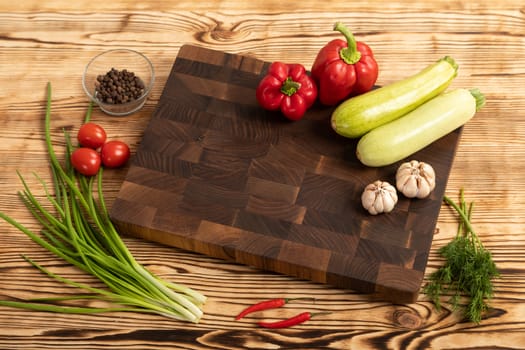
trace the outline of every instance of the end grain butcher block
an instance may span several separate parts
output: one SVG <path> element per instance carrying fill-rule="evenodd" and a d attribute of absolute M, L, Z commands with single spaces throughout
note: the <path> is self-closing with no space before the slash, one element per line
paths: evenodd
<path fill-rule="evenodd" d="M 398 164 L 380 168 L 368 168 L 360 164 L 355 155 L 356 141 L 338 136 L 330 127 L 331 108 L 316 105 L 300 121 L 290 122 L 277 112 L 268 112 L 259 107 L 255 98 L 255 88 L 270 64 L 253 58 L 187 45 L 180 49 L 160 99 L 111 211 L 111 217 L 123 233 L 204 254 L 300 278 L 378 295 L 394 302 L 412 302 L 416 300 L 422 281 L 443 195 L 460 134 L 458 129 L 412 157 L 433 164 L 437 174 L 437 186 L 431 197 L 423 200 L 408 200 L 401 196 L 395 211 L 385 215 L 371 216 L 361 207 L 360 196 L 365 186 L 378 178 L 393 183 Z"/>

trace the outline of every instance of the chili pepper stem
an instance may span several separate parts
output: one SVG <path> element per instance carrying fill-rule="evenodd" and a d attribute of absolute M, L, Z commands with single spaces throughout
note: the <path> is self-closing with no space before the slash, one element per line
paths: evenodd
<path fill-rule="evenodd" d="M 358 62 L 361 58 L 361 53 L 357 49 L 357 43 L 353 34 L 343 23 L 337 22 L 334 26 L 334 30 L 338 31 L 344 35 L 347 41 L 347 48 L 341 49 L 339 53 L 340 57 L 345 63 L 350 64 L 354 64 Z"/>

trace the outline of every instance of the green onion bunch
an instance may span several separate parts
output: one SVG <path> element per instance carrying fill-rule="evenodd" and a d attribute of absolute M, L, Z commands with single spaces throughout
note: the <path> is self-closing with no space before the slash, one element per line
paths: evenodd
<path fill-rule="evenodd" d="M 66 132 L 66 159 L 64 167 L 60 164 L 53 147 L 50 134 L 51 104 L 51 84 L 48 83 L 45 119 L 45 137 L 53 179 L 54 191 L 50 191 L 43 180 L 36 175 L 45 190 L 46 206 L 35 197 L 23 177 L 19 174 L 24 190 L 20 192 L 20 197 L 25 205 L 42 227 L 40 234 L 36 234 L 7 215 L 0 211 L 0 217 L 24 233 L 36 243 L 73 265 L 96 277 L 109 288 L 94 288 L 57 275 L 25 256 L 24 259 L 47 275 L 65 284 L 85 290 L 89 294 L 54 298 L 34 299 L 22 301 L 0 300 L 0 305 L 43 311 L 69 313 L 95 313 L 115 311 L 124 311 L 153 313 L 179 320 L 198 323 L 203 314 L 201 307 L 206 300 L 205 296 L 185 286 L 164 280 L 154 274 L 137 262 L 122 240 L 111 220 L 105 204 L 102 188 L 102 166 L 97 176 L 89 177 L 76 173 L 68 160 L 74 148 Z M 80 307 L 63 305 L 62 301 L 77 299 L 85 300 L 93 298 L 107 302 L 115 306 L 101 307 Z M 86 122 L 90 118 L 92 107 L 90 103 L 86 118 Z"/>

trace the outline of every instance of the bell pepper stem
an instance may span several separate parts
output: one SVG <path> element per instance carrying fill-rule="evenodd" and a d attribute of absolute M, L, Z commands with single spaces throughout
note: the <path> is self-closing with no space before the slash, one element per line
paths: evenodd
<path fill-rule="evenodd" d="M 288 96 L 292 96 L 294 94 L 301 88 L 301 84 L 300 83 L 295 81 L 290 77 L 288 77 L 283 83 L 281 87 L 281 92 L 286 95 Z"/>
<path fill-rule="evenodd" d="M 345 63 L 350 64 L 354 64 L 358 62 L 361 57 L 361 53 L 357 49 L 357 43 L 354 36 L 350 30 L 341 22 L 337 22 L 334 26 L 334 30 L 339 32 L 343 34 L 347 41 L 347 48 L 341 49 L 339 53 L 340 57 Z"/>

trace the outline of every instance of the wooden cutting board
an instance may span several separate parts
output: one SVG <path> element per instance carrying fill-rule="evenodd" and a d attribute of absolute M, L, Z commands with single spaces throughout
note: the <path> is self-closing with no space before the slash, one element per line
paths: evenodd
<path fill-rule="evenodd" d="M 331 108 L 316 105 L 298 122 L 289 122 L 277 112 L 268 112 L 259 107 L 255 98 L 255 88 L 270 64 L 259 59 L 187 45 L 180 49 L 160 99 L 111 211 L 111 216 L 121 232 L 168 245 L 304 279 L 373 294 L 394 302 L 414 302 L 419 293 L 445 188 L 460 135 L 460 128 L 409 158 L 428 162 L 434 166 L 437 176 L 436 188 L 429 199 L 409 200 L 401 196 L 395 211 L 385 215 L 371 216 L 361 206 L 360 197 L 364 187 L 377 178 L 395 184 L 395 172 L 399 164 L 380 168 L 365 168 L 355 157 L 356 141 L 338 136 L 330 127 Z"/>

